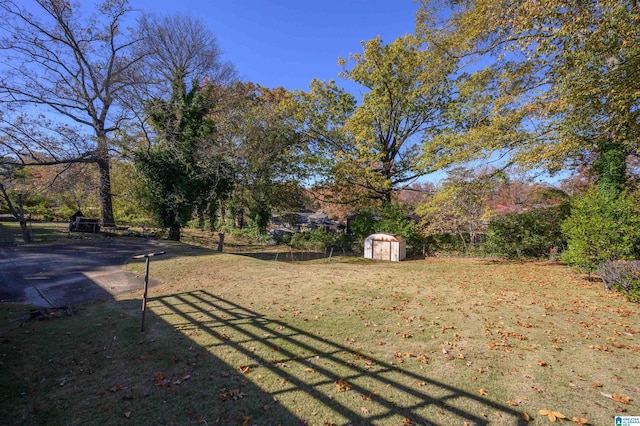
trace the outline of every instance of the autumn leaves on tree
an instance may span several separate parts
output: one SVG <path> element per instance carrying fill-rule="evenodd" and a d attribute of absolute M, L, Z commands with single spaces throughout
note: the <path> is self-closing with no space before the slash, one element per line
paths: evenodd
<path fill-rule="evenodd" d="M 93 16 L 68 1 L 41 1 L 31 4 L 41 12 L 33 13 L 15 1 L 0 0 L 0 12 L 5 22 L 0 44 L 11 60 L 0 86 L 0 163 L 10 168 L 39 165 L 88 164 L 95 168 L 103 223 L 114 224 L 111 172 L 132 169 L 134 151 L 137 172 L 147 176 L 147 195 L 163 227 L 173 228 L 173 238 L 191 217 L 212 223 L 218 212 L 232 215 L 240 227 L 249 222 L 263 232 L 274 209 L 294 210 L 309 204 L 308 193 L 325 202 L 354 207 L 340 210 L 352 212 L 360 208 L 382 208 L 399 200 L 425 175 L 438 171 L 453 172 L 448 182 L 464 167 L 500 171 L 510 167 L 554 173 L 579 170 L 592 173 L 600 191 L 617 195 L 634 189 L 632 161 L 637 160 L 640 125 L 640 12 L 635 1 L 604 0 L 590 5 L 549 0 L 540 2 L 519 1 L 506 4 L 496 0 L 421 0 L 414 32 L 386 43 L 379 37 L 362 43 L 362 51 L 340 60 L 341 78 L 357 87 L 357 96 L 333 81 L 312 80 L 307 91 L 263 88 L 257 83 L 239 82 L 233 66 L 223 61 L 214 36 L 198 19 L 141 15 L 133 32 L 125 32 L 121 22 L 133 13 L 126 1 L 107 0 Z M 451 184 L 430 202 L 420 201 L 409 213 L 422 212 L 424 232 L 474 233 L 485 231 L 467 221 L 460 226 L 461 192 Z M 483 200 L 487 185 L 471 182 L 462 189 Z M 480 208 L 472 221 L 482 227 L 488 218 Z M 15 179 L 5 175 L 3 183 L 10 197 Z M 154 155 L 172 163 L 152 167 Z M 435 204 L 450 206 L 448 217 Z M 36 106 L 47 112 L 35 114 Z"/>

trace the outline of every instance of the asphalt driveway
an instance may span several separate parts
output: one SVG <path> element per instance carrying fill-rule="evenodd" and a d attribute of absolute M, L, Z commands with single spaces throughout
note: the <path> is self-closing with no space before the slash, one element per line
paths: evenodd
<path fill-rule="evenodd" d="M 124 266 L 134 255 L 163 250 L 162 243 L 154 240 L 146 239 L 121 239 L 105 238 L 92 240 L 83 240 L 61 243 L 52 243 L 39 245 L 11 246 L 0 247 L 0 303 L 20 303 L 48 307 L 71 306 L 103 299 L 107 299 L 119 294 L 129 293 L 143 288 L 144 277 L 125 271 Z"/>

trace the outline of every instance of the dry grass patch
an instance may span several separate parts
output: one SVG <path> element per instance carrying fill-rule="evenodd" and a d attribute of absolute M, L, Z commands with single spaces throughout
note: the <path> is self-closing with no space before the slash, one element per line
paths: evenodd
<path fill-rule="evenodd" d="M 390 424 L 524 424 L 528 418 L 544 425 L 551 420 L 539 411 L 557 412 L 595 425 L 610 424 L 615 414 L 638 414 L 640 354 L 640 308 L 618 294 L 605 292 L 600 284 L 587 282 L 563 267 L 548 263 L 514 263 L 472 259 L 431 259 L 392 263 L 379 263 L 344 257 L 331 261 L 285 262 L 263 261 L 255 257 L 190 250 L 191 256 L 175 256 L 168 246 L 169 256 L 152 260 L 151 275 L 165 283 L 150 290 L 147 332 L 139 333 L 139 294 L 87 307 L 79 316 L 47 323 L 2 326 L 3 380 L 12 380 L 12 414 L 28 424 L 45 412 L 56 411 L 61 423 L 81 424 L 97 412 L 102 424 L 121 424 L 128 417 L 134 424 Z M 59 376 L 66 367 L 76 387 L 38 380 L 37 368 L 52 369 L 46 337 L 52 334 L 66 344 L 65 329 L 82 340 L 66 347 L 53 359 L 64 359 L 54 375 Z M 66 399 L 84 401 L 78 405 L 53 403 L 55 397 L 63 391 Z M 80 373 L 75 358 L 92 367 L 93 374 Z M 30 373 L 21 375 L 8 367 L 19 366 Z M 141 273 L 142 263 L 129 266 Z M 42 403 L 45 392 L 51 403 Z"/>
<path fill-rule="evenodd" d="M 470 421 L 512 424 L 522 411 L 535 418 L 540 410 L 552 410 L 597 424 L 608 423 L 616 413 L 634 412 L 624 397 L 636 400 L 640 345 L 637 340 L 640 324 L 637 307 L 615 293 L 605 293 L 599 284 L 584 281 L 565 268 L 551 263 L 515 263 L 470 259 L 432 259 L 394 264 L 345 259 L 339 262 L 265 262 L 228 255 L 217 255 L 204 259 L 192 258 L 157 266 L 157 274 L 167 278 L 169 292 L 151 304 L 169 323 L 204 321 L 193 341 L 206 346 L 213 339 L 227 349 L 230 365 L 247 363 L 247 358 L 261 360 L 248 377 L 262 376 L 257 383 L 268 393 L 282 393 L 286 400 L 319 403 L 321 407 L 293 412 L 306 420 L 324 412 L 322 419 L 339 423 L 358 418 L 394 422 L 394 415 L 437 424 L 465 419 Z M 302 383 L 331 398 L 346 398 L 335 383 L 346 376 L 356 384 L 363 383 L 353 395 L 372 394 L 371 407 L 357 405 L 363 400 L 329 404 L 311 391 L 299 389 Z M 170 309 L 176 296 L 189 301 L 194 317 Z M 309 382 L 308 372 L 318 362 L 326 362 L 319 384 Z M 277 382 L 294 371 L 299 384 L 284 393 Z M 264 367 L 278 365 L 281 346 L 297 370 L 288 365 L 277 369 Z M 256 329 L 248 333 L 243 325 L 248 318 Z M 292 338 L 272 330 L 291 330 Z M 220 326 L 225 330 L 218 337 L 215 332 Z M 231 313 L 242 312 L 237 322 Z M 271 335 L 266 343 L 263 335 Z"/>

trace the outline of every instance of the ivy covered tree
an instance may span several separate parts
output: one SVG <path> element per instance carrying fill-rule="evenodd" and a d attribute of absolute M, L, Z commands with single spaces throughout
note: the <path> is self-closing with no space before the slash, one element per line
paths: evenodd
<path fill-rule="evenodd" d="M 200 20 L 180 15 L 161 17 L 146 14 L 140 22 L 140 31 L 146 53 L 146 62 L 150 79 L 157 80 L 151 97 L 145 104 L 146 120 L 152 127 L 146 131 L 148 145 L 135 151 L 134 160 L 136 166 L 146 178 L 160 224 L 169 229 L 169 239 L 179 240 L 181 228 L 198 212 L 214 217 L 221 198 L 225 197 L 231 189 L 231 170 L 216 133 L 215 123 L 211 116 L 217 98 L 213 93 L 218 89 L 233 82 L 235 75 L 233 67 L 221 60 L 221 53 L 215 38 Z M 168 92 L 169 98 L 163 97 Z"/>
<path fill-rule="evenodd" d="M 192 218 L 195 211 L 199 208 L 215 212 L 218 200 L 226 195 L 231 189 L 231 175 L 228 165 L 221 154 L 215 150 L 215 125 L 210 116 L 210 107 L 206 93 L 206 87 L 202 88 L 194 81 L 189 91 L 183 81 L 176 81 L 170 100 L 155 99 L 149 102 L 150 119 L 155 135 L 155 143 L 147 148 L 137 150 L 134 157 L 136 165 L 145 177 L 150 190 L 160 223 L 164 227 L 169 229 L 169 239 L 179 241 L 181 229 Z"/>

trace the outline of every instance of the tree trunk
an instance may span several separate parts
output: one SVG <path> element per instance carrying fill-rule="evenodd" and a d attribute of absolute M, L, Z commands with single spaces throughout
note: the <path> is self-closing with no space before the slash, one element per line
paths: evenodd
<path fill-rule="evenodd" d="M 32 242 L 31 234 L 26 221 L 24 217 L 24 212 L 23 205 L 22 194 L 18 194 L 18 199 L 19 213 L 18 211 L 19 221 L 20 225 L 23 239 L 24 242 Z"/>
<path fill-rule="evenodd" d="M 23 239 L 24 242 L 31 242 L 31 234 L 28 228 L 28 226 L 24 218 L 24 213 L 22 199 L 22 194 L 18 195 L 19 210 L 17 211 L 15 210 L 10 198 L 3 184 L 0 182 L 0 192 L 2 196 L 5 200 L 12 216 L 18 220 L 20 225 Z"/>
<path fill-rule="evenodd" d="M 106 155 L 97 160 L 100 178 L 99 183 L 99 192 L 101 207 L 102 226 L 106 227 L 116 227 L 113 211 L 111 190 L 110 171 L 110 159 Z"/>
<path fill-rule="evenodd" d="M 242 211 L 236 212 L 235 217 L 234 223 L 236 228 L 243 229 L 244 227 L 245 222 L 244 219 L 244 210 L 240 210 Z"/>
<path fill-rule="evenodd" d="M 223 252 L 224 242 L 225 233 L 224 232 L 220 232 L 219 234 L 218 232 L 219 240 L 219 241 L 217 249 L 218 252 Z"/>
<path fill-rule="evenodd" d="M 463 233 L 462 232 L 458 232 L 458 234 L 461 239 L 463 249 L 463 253 L 466 254 L 467 252 L 467 244 Z"/>
<path fill-rule="evenodd" d="M 169 230 L 168 239 L 172 241 L 180 241 L 181 237 L 181 228 L 180 224 L 176 223 L 173 223 L 169 228 Z"/>

